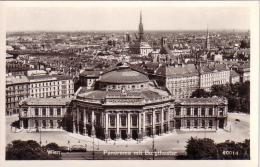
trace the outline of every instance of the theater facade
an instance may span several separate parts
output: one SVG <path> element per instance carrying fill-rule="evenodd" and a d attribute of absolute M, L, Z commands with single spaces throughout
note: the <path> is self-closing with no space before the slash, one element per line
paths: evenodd
<path fill-rule="evenodd" d="M 160 135 L 164 133 L 169 133 L 180 130 L 189 131 L 215 131 L 220 128 L 225 128 L 227 124 L 227 100 L 221 97 L 201 98 L 193 98 L 177 99 L 173 98 L 167 89 L 156 87 L 153 81 L 150 80 L 144 72 L 135 69 L 124 63 L 103 73 L 100 77 L 90 89 L 86 87 L 80 87 L 71 101 L 69 109 L 67 110 L 66 117 L 70 118 L 71 131 L 79 134 L 98 137 L 104 139 L 142 139 L 145 137 L 153 135 Z"/>

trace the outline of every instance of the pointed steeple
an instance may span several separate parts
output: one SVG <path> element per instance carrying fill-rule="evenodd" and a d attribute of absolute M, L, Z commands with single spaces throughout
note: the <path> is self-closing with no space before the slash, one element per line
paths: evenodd
<path fill-rule="evenodd" d="M 142 17 L 142 13 L 140 10 L 140 20 L 138 32 L 139 36 L 139 41 L 141 41 L 139 42 L 144 41 L 144 34 L 143 30 Z"/>
<path fill-rule="evenodd" d="M 207 32 L 206 41 L 205 45 L 207 45 L 205 47 L 208 52 L 210 49 L 210 38 L 208 28 L 208 24 L 207 26 Z"/>

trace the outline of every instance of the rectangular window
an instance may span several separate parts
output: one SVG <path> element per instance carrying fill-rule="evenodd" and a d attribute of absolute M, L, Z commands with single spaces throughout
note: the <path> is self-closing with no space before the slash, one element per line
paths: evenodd
<path fill-rule="evenodd" d="M 187 108 L 187 116 L 190 116 L 191 114 L 191 108 Z"/>
<path fill-rule="evenodd" d="M 212 116 L 213 114 L 213 109 L 211 108 L 209 108 L 209 115 Z"/>
<path fill-rule="evenodd" d="M 190 120 L 187 120 L 187 128 L 190 128 Z"/>
<path fill-rule="evenodd" d="M 115 126 L 115 115 L 110 115 L 110 124 L 111 126 Z"/>
<path fill-rule="evenodd" d="M 181 113 L 181 108 L 179 107 L 178 106 L 175 110 L 177 116 L 179 116 Z"/>
<path fill-rule="evenodd" d="M 61 108 L 57 108 L 57 115 L 61 115 Z"/>
<path fill-rule="evenodd" d="M 195 119 L 194 122 L 194 127 L 197 128 L 198 126 L 198 120 Z"/>
<path fill-rule="evenodd" d="M 198 114 L 198 108 L 194 108 L 194 116 L 197 116 Z"/>
<path fill-rule="evenodd" d="M 132 126 L 137 126 L 137 115 L 133 115 L 132 118 Z"/>
<path fill-rule="evenodd" d="M 126 126 L 126 115 L 121 115 L 121 126 Z"/>
<path fill-rule="evenodd" d="M 52 116 L 53 116 L 53 108 L 50 108 L 49 115 Z"/>
<path fill-rule="evenodd" d="M 209 128 L 212 128 L 213 124 L 213 121 L 211 120 L 209 120 Z"/>
<path fill-rule="evenodd" d="M 46 116 L 46 108 L 42 108 L 42 115 L 45 116 Z"/>
<path fill-rule="evenodd" d="M 205 116 L 205 108 L 201 108 L 201 115 L 204 116 Z"/>
<path fill-rule="evenodd" d="M 202 120 L 202 128 L 205 128 L 205 120 Z"/>
<path fill-rule="evenodd" d="M 35 108 L 35 116 L 38 116 L 39 114 L 39 109 L 37 108 Z"/>
<path fill-rule="evenodd" d="M 159 123 L 160 121 L 160 114 L 158 113 L 155 114 L 156 118 L 156 123 Z"/>

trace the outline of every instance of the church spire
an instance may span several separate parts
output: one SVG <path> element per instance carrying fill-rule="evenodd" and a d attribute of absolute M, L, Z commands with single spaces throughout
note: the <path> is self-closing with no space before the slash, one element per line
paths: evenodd
<path fill-rule="evenodd" d="M 206 50 L 209 51 L 210 49 L 210 38 L 208 28 L 208 24 L 207 27 L 207 31 L 206 42 L 205 46 L 206 44 Z"/>
<path fill-rule="evenodd" d="M 141 41 L 139 42 L 144 41 L 144 34 L 142 20 L 142 11 L 140 11 L 140 20 L 138 32 L 139 36 L 139 41 Z"/>

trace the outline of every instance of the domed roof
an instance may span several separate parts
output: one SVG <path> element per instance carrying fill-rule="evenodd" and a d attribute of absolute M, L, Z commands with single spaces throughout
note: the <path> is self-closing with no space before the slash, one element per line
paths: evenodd
<path fill-rule="evenodd" d="M 138 83 L 149 82 L 149 78 L 144 74 L 137 71 L 133 70 L 129 67 L 125 65 L 124 65 L 117 67 L 115 70 L 108 72 L 102 75 L 101 76 L 99 82 L 114 83 L 124 83 L 122 84 L 131 83 Z"/>

